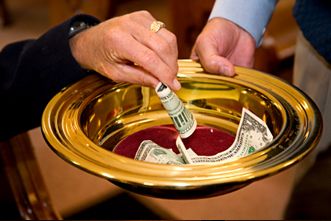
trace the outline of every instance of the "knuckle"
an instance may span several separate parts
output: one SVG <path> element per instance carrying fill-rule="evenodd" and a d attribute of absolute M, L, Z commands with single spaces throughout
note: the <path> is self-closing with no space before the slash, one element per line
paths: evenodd
<path fill-rule="evenodd" d="M 140 13 L 144 15 L 150 15 L 150 13 L 146 10 L 141 10 L 137 12 Z"/>
<path fill-rule="evenodd" d="M 114 21 L 116 21 L 116 23 L 122 25 L 126 23 L 131 20 L 131 18 L 133 15 L 133 13 L 129 14 L 127 14 L 117 17 L 113 18 Z"/>
<path fill-rule="evenodd" d="M 156 47 L 157 47 L 157 51 L 161 52 L 162 53 L 166 53 L 166 54 L 171 51 L 171 47 L 168 43 L 164 42 L 159 42 Z"/>
<path fill-rule="evenodd" d="M 174 78 L 174 77 L 176 74 L 175 72 L 168 69 L 166 69 L 160 77 L 162 79 L 159 79 L 163 82 L 167 82 L 165 83 L 171 84 Z"/>
<path fill-rule="evenodd" d="M 132 13 L 133 14 L 136 16 L 151 17 L 151 14 L 146 10 L 142 10 Z"/>
<path fill-rule="evenodd" d="M 215 69 L 217 67 L 218 63 L 214 60 L 209 60 L 211 61 L 205 60 L 206 65 L 211 69 Z"/>
<path fill-rule="evenodd" d="M 169 36 L 169 40 L 168 40 L 171 45 L 177 45 L 177 39 L 175 35 L 176 34 L 170 33 Z"/>
<path fill-rule="evenodd" d="M 142 15 L 138 12 L 133 12 L 129 14 L 123 16 L 124 19 L 123 20 L 128 23 L 131 22 L 133 22 L 137 20 L 137 16 L 138 17 Z"/>
<path fill-rule="evenodd" d="M 143 62 L 144 60 L 145 64 L 155 66 L 153 65 L 157 65 L 157 59 L 155 55 L 153 55 L 155 54 L 149 51 L 145 51 L 144 53 Z"/>
<path fill-rule="evenodd" d="M 168 42 L 168 47 L 167 49 L 171 52 L 169 53 L 176 54 L 178 53 L 177 43 L 177 39 L 175 35 L 173 34 L 172 33 L 169 37 Z"/>
<path fill-rule="evenodd" d="M 205 59 L 201 62 L 205 64 L 204 65 L 207 71 L 212 73 L 216 73 L 218 69 L 219 63 L 220 62 L 216 62 L 218 61 L 212 59 L 208 60 Z"/>
<path fill-rule="evenodd" d="M 139 84 L 140 83 L 142 85 L 149 85 L 149 83 L 145 76 L 141 75 L 138 77 Z"/>
<path fill-rule="evenodd" d="M 200 35 L 202 34 L 198 35 L 197 39 L 196 40 L 195 44 L 198 46 L 202 43 L 203 39 L 204 38 Z"/>
<path fill-rule="evenodd" d="M 155 40 L 154 44 L 153 42 L 154 47 L 153 45 L 154 50 L 158 52 L 158 54 L 169 55 L 169 54 L 172 55 L 176 53 L 177 49 L 177 45 L 171 44 L 167 41 L 163 40 L 161 41 Z"/>

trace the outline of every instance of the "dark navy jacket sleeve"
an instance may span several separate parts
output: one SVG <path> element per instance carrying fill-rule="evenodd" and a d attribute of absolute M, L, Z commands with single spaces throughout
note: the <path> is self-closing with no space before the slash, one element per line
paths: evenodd
<path fill-rule="evenodd" d="M 294 15 L 299 26 L 302 32 L 305 37 L 320 55 L 331 65 L 331 0 L 297 0 L 294 9 Z"/>
<path fill-rule="evenodd" d="M 93 17 L 85 15 L 78 15 L 53 28 L 38 39 L 34 40 L 28 40 L 14 43 L 6 46 L 0 53 L 0 140 L 4 140 L 21 132 L 31 129 L 40 125 L 41 116 L 44 109 L 51 98 L 64 87 L 69 85 L 81 79 L 89 74 L 86 70 L 82 69 L 72 56 L 69 44 L 69 30 L 74 21 L 83 21 L 93 25 L 99 22 Z"/>

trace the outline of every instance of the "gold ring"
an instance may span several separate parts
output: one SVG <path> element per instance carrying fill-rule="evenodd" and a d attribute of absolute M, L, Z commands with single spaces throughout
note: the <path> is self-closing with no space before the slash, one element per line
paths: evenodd
<path fill-rule="evenodd" d="M 156 33 L 157 32 L 162 28 L 165 28 L 165 24 L 163 22 L 159 21 L 153 21 L 151 25 L 150 24 L 150 29 L 151 31 Z"/>

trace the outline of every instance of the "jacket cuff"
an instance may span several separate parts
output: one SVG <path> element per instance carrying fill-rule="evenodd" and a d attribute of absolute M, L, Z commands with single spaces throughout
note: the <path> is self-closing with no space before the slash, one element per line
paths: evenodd
<path fill-rule="evenodd" d="M 74 23 L 80 22 L 84 22 L 92 26 L 98 24 L 99 20 L 91 16 L 87 15 L 76 15 L 70 19 L 48 31 L 48 32 L 39 38 L 35 43 L 35 50 L 39 50 L 43 58 L 48 59 L 43 62 L 39 63 L 41 70 L 40 77 L 46 80 L 47 79 L 53 82 L 54 88 L 60 89 L 65 86 L 74 82 L 88 75 L 87 71 L 80 67 L 80 66 L 72 55 L 70 46 L 69 41 L 71 36 L 70 31 Z M 45 72 L 42 70 L 47 70 Z"/>

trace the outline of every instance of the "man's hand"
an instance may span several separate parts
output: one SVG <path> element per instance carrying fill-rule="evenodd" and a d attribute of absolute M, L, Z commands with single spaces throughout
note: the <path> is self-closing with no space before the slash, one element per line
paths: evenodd
<path fill-rule="evenodd" d="M 151 14 L 146 11 L 139 11 L 105 21 L 78 34 L 70 40 L 70 44 L 73 56 L 82 67 L 93 70 L 117 82 L 127 82 L 154 87 L 160 82 L 167 84 L 171 89 L 177 90 L 181 87 L 176 77 L 178 69 L 177 61 L 178 57 L 178 51 L 176 38 L 174 34 L 170 32 L 165 28 L 161 28 L 158 32 L 152 32 L 149 27 L 155 19 Z"/>
<path fill-rule="evenodd" d="M 203 66 L 208 72 L 230 76 L 234 75 L 234 65 L 237 65 L 247 67 L 252 67 L 254 62 L 255 45 L 256 45 L 254 38 L 247 32 L 232 22 L 222 18 L 212 18 L 206 25 L 198 37 L 192 50 L 191 59 L 200 61 Z"/>

